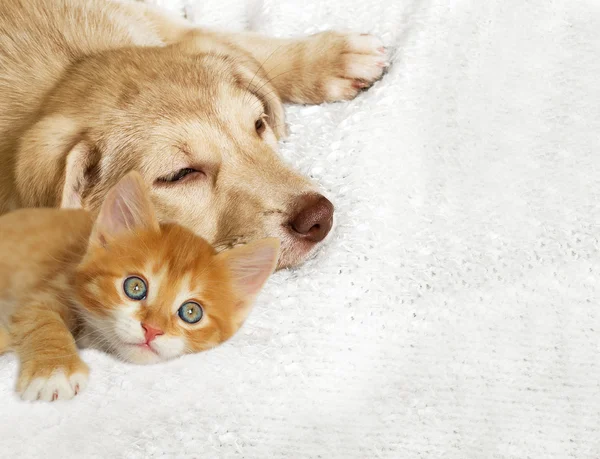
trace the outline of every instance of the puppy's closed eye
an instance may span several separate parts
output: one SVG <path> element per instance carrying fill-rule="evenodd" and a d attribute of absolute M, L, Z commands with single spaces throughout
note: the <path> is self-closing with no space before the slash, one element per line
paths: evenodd
<path fill-rule="evenodd" d="M 156 181 L 157 184 L 164 184 L 183 183 L 188 181 L 205 177 L 205 173 L 203 171 L 192 168 L 182 168 L 172 173 L 162 177 L 158 178 Z"/>

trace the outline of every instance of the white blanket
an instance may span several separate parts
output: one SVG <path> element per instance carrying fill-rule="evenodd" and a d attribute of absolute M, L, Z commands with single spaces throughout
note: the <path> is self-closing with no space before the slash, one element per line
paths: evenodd
<path fill-rule="evenodd" d="M 283 156 L 323 185 L 337 208 L 336 233 L 316 258 L 299 269 L 275 274 L 239 336 L 219 349 L 158 366 L 133 367 L 91 350 L 82 353 L 92 369 L 89 388 L 72 402 L 28 405 L 17 400 L 12 391 L 17 368 L 14 357 L 0 357 L 0 457 L 5 458 L 341 458 L 596 458 L 600 456 L 600 239 L 600 4 L 594 0 L 264 0 L 156 0 L 200 24 L 289 36 L 337 28 L 378 33 L 393 53 L 392 65 L 382 81 L 350 103 L 288 108 L 291 136 L 282 143 Z"/>

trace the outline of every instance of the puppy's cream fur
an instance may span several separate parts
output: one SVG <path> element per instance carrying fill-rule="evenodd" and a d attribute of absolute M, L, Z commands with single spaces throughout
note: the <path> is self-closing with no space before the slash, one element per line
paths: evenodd
<path fill-rule="evenodd" d="M 0 13 L 0 214 L 16 208 L 31 206 L 83 207 L 96 212 L 108 190 L 129 170 L 138 170 L 151 186 L 152 198 L 160 218 L 188 226 L 221 249 L 266 236 L 279 237 L 283 243 L 279 267 L 293 265 L 303 260 L 316 244 L 294 238 L 286 226 L 295 211 L 297 197 L 317 190 L 314 184 L 284 164 L 277 156 L 277 140 L 285 133 L 282 102 L 315 103 L 348 99 L 380 77 L 386 61 L 380 41 L 373 36 L 327 32 L 301 39 L 276 39 L 248 33 L 232 34 L 195 28 L 186 22 L 139 3 L 123 3 L 104 0 L 3 0 Z M 196 171 L 175 182 L 168 182 L 183 168 Z"/>

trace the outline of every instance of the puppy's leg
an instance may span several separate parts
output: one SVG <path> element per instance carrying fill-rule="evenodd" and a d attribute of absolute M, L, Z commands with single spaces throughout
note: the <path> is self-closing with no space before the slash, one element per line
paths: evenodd
<path fill-rule="evenodd" d="M 254 58 L 283 101 L 297 103 L 320 103 L 351 99 L 355 97 L 361 89 L 368 87 L 381 76 L 387 64 L 387 57 L 381 41 L 374 36 L 365 34 L 347 34 L 330 31 L 317 34 L 301 39 L 278 39 L 252 33 L 226 33 L 195 28 L 188 22 L 182 19 L 166 15 L 161 11 L 138 3 L 128 4 L 144 17 L 159 34 L 166 44 L 180 43 L 186 46 L 188 51 L 201 53 L 210 52 L 230 54 L 237 58 L 242 54 Z"/>
<path fill-rule="evenodd" d="M 113 6 L 118 8 L 129 16 L 133 21 L 145 23 L 149 25 L 165 44 L 171 44 L 182 40 L 186 34 L 193 30 L 193 25 L 185 19 L 170 13 L 161 8 L 139 2 L 119 2 L 113 2 Z"/>
<path fill-rule="evenodd" d="M 61 307 L 52 300 L 43 302 L 30 304 L 14 315 L 11 325 L 11 347 L 16 353 L 20 361 L 20 368 L 17 385 L 17 390 L 23 399 L 31 401 L 38 400 L 49 401 L 71 398 L 84 388 L 87 382 L 89 369 L 79 356 L 74 339 L 63 319 L 56 309 Z"/>
<path fill-rule="evenodd" d="M 278 39 L 251 33 L 223 33 L 194 29 L 183 36 L 181 43 L 190 51 L 228 53 L 234 56 L 242 53 L 256 61 L 260 70 L 275 89 L 282 101 L 303 104 L 315 104 L 353 99 L 361 90 L 370 86 L 381 77 L 385 68 L 388 64 L 385 50 L 380 40 L 372 35 L 346 34 L 335 32 L 324 32 L 301 39 Z"/>
<path fill-rule="evenodd" d="M 249 33 L 221 35 L 223 40 L 243 49 L 257 60 L 264 70 L 269 80 L 275 88 L 283 101 L 297 103 L 318 103 L 352 99 L 357 95 L 360 90 L 368 87 L 381 76 L 387 64 L 387 57 L 381 41 L 372 35 L 346 34 L 330 31 L 295 40 L 277 39 Z"/>

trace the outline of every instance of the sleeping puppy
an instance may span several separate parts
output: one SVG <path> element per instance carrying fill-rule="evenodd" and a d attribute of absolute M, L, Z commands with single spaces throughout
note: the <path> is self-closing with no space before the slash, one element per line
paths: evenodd
<path fill-rule="evenodd" d="M 282 103 L 319 103 L 350 99 L 381 76 L 387 60 L 381 42 L 373 36 L 327 32 L 300 39 L 277 39 L 249 33 L 226 33 L 196 28 L 182 19 L 171 17 L 140 3 L 124 3 L 105 0 L 1 0 L 0 19 L 0 213 L 26 206 L 82 207 L 96 212 L 108 190 L 129 171 L 138 170 L 149 185 L 160 220 L 173 220 L 194 230 L 221 249 L 268 236 L 281 238 L 282 246 L 279 268 L 302 262 L 329 233 L 333 219 L 333 204 L 318 192 L 316 185 L 284 164 L 277 154 L 277 142 L 285 133 Z"/>

